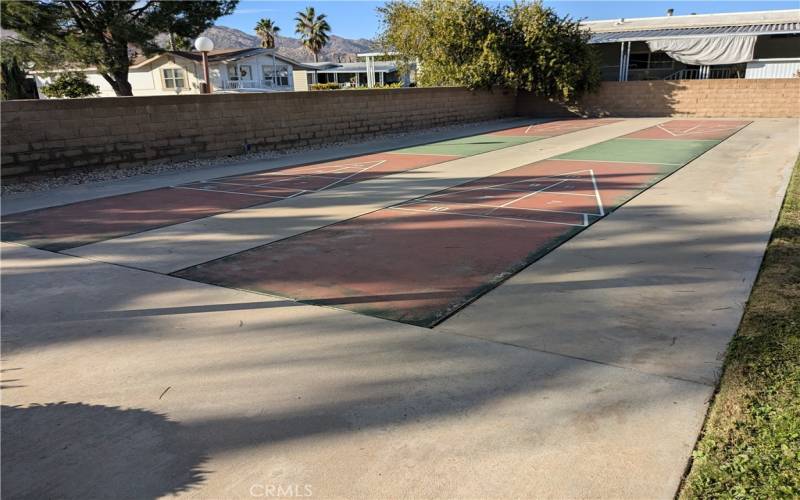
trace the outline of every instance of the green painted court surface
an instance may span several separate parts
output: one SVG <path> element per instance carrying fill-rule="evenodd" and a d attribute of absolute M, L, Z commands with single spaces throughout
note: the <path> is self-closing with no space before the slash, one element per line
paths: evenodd
<path fill-rule="evenodd" d="M 486 134 L 470 137 L 457 139 L 402 149 L 394 151 L 394 153 L 407 154 L 428 154 L 462 156 L 471 156 L 542 139 L 545 137 L 531 136 L 507 136 Z"/>
<path fill-rule="evenodd" d="M 618 138 L 590 146 L 557 156 L 556 159 L 626 162 L 674 165 L 682 165 L 702 154 L 719 143 L 719 140 L 662 140 Z"/>

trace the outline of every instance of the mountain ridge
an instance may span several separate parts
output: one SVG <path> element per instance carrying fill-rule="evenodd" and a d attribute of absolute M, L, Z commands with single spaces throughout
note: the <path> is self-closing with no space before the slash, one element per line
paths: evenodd
<path fill-rule="evenodd" d="M 320 61 L 345 62 L 357 62 L 356 53 L 374 51 L 374 42 L 367 39 L 350 39 L 331 34 L 329 43 L 324 47 L 319 56 Z M 214 43 L 215 49 L 260 47 L 260 40 L 257 36 L 248 34 L 240 30 L 224 26 L 212 26 L 203 32 L 202 36 L 210 38 Z M 309 62 L 314 60 L 313 55 L 304 47 L 299 39 L 278 35 L 276 39 L 276 48 L 278 53 L 295 60 L 303 62 Z"/>

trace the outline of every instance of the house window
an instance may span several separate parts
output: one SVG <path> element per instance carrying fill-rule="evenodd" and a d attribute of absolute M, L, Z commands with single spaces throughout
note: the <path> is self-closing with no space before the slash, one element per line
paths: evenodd
<path fill-rule="evenodd" d="M 232 65 L 228 65 L 230 66 L 227 66 L 228 74 L 228 80 L 231 81 L 238 81 L 239 79 L 236 66 Z"/>
<path fill-rule="evenodd" d="M 164 84 L 164 88 L 170 89 L 181 88 L 185 88 L 185 80 L 184 73 L 183 69 L 175 68 L 168 69 L 163 69 L 162 71 Z"/>
<path fill-rule="evenodd" d="M 674 60 L 669 57 L 665 52 L 656 52 L 654 53 L 632 53 L 630 56 L 630 61 L 629 65 L 630 69 L 669 69 L 674 67 Z"/>
<path fill-rule="evenodd" d="M 650 53 L 631 53 L 629 61 L 629 69 L 647 69 Z"/>
<path fill-rule="evenodd" d="M 271 88 L 274 84 L 273 78 L 274 74 L 274 67 L 270 65 L 262 65 L 262 77 L 265 85 Z"/>
<path fill-rule="evenodd" d="M 252 67 L 249 65 L 241 65 L 239 68 L 240 76 L 242 80 L 252 80 Z"/>
<path fill-rule="evenodd" d="M 279 66 L 277 72 L 277 84 L 280 86 L 289 86 L 289 72 L 288 68 L 284 66 Z"/>
<path fill-rule="evenodd" d="M 673 69 L 675 61 L 671 58 L 664 52 L 656 52 L 650 54 L 649 67 L 651 69 Z"/>

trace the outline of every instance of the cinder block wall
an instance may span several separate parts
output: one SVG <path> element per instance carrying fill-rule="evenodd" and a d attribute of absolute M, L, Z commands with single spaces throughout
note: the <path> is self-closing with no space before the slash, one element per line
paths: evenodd
<path fill-rule="evenodd" d="M 2 102 L 2 177 L 6 178 L 81 168 L 112 168 L 166 160 L 181 160 L 243 153 L 247 144 L 253 150 L 277 150 L 363 138 L 385 133 L 515 116 L 516 96 L 505 90 L 474 92 L 458 88 L 425 88 L 318 92 L 268 93 L 14 101 Z"/>
<path fill-rule="evenodd" d="M 351 91 L 199 95 L 2 102 L 0 112 L 2 124 L 2 175 L 3 179 L 83 168 L 114 168 L 152 162 L 222 156 L 244 152 L 246 144 L 253 150 L 276 150 L 365 138 L 384 133 L 514 116 L 686 116 L 709 117 L 800 117 L 800 78 L 773 80 L 728 80 L 624 82 L 605 82 L 598 93 L 586 97 L 577 106 L 567 107 L 523 93 L 518 95 L 502 90 L 473 92 L 458 88 L 430 88 Z"/>
<path fill-rule="evenodd" d="M 566 106 L 539 98 L 526 93 L 519 93 L 517 107 L 519 115 L 526 116 L 677 116 L 712 117 L 800 117 L 800 78 L 755 80 L 738 79 L 663 81 L 605 82 L 597 93 L 587 96 L 574 106 Z"/>

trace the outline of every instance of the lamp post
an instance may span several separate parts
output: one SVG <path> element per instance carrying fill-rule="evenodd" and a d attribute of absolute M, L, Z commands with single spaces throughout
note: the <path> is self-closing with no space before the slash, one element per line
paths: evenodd
<path fill-rule="evenodd" d="M 206 37 L 198 37 L 195 41 L 195 48 L 202 53 L 202 60 L 205 85 L 203 93 L 211 93 L 211 87 L 209 74 L 208 57 L 208 52 L 214 49 L 213 41 Z"/>

